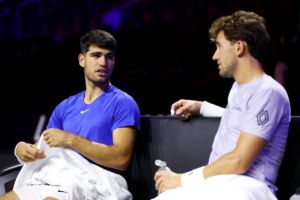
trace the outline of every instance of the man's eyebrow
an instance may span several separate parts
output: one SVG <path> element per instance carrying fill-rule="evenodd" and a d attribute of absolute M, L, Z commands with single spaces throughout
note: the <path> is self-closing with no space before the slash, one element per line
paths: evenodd
<path fill-rule="evenodd" d="M 100 55 L 98 54 L 102 55 L 104 53 L 97 51 L 96 52 L 92 52 L 89 54 L 93 55 L 97 55 L 95 54 Z"/>
<path fill-rule="evenodd" d="M 115 55 L 115 53 L 113 52 L 109 52 L 105 53 L 100 51 L 96 51 L 94 52 L 89 53 L 92 55 L 98 54 L 96 55 Z"/>

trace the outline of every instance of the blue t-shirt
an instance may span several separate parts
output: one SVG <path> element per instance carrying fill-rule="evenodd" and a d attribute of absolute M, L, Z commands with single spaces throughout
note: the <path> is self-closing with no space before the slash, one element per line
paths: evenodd
<path fill-rule="evenodd" d="M 57 128 L 78 135 L 95 142 L 109 145 L 113 145 L 113 131 L 118 128 L 129 126 L 139 129 L 140 127 L 139 121 L 140 119 L 140 114 L 138 106 L 131 96 L 112 85 L 110 85 L 106 91 L 105 91 L 90 104 L 85 104 L 84 99 L 85 91 L 70 97 L 62 101 L 54 110 L 50 118 L 47 128 Z"/>

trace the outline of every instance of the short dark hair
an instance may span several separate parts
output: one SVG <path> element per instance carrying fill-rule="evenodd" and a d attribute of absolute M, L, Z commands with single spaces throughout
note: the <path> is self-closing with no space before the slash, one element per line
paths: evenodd
<path fill-rule="evenodd" d="M 235 12 L 231 15 L 221 17 L 214 21 L 211 26 L 209 30 L 210 39 L 214 42 L 219 32 L 223 31 L 226 39 L 233 42 L 240 40 L 246 42 L 249 49 L 250 54 L 262 63 L 263 63 L 265 59 L 269 49 L 270 42 L 270 38 L 268 33 L 266 29 L 265 22 L 264 18 L 260 16 L 253 12 L 249 12 L 241 10 Z"/>
<path fill-rule="evenodd" d="M 80 39 L 80 45 L 81 53 L 86 53 L 89 49 L 90 46 L 94 45 L 100 48 L 102 48 L 110 50 L 114 52 L 116 52 L 117 47 L 117 43 L 115 38 L 109 33 L 105 31 L 101 30 L 91 30 L 91 31 L 83 35 Z"/>

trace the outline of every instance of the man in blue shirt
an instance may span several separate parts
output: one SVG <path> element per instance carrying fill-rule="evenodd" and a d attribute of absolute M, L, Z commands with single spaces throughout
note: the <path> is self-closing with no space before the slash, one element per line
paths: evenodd
<path fill-rule="evenodd" d="M 84 72 L 86 90 L 64 100 L 56 107 L 51 116 L 47 128 L 43 133 L 44 140 L 50 147 L 59 147 L 72 149 L 84 157 L 100 166 L 104 167 L 113 171 L 124 171 L 127 167 L 131 159 L 136 131 L 139 127 L 139 122 L 140 114 L 138 106 L 132 97 L 114 86 L 110 82 L 110 78 L 112 74 L 115 62 L 116 42 L 115 38 L 110 34 L 101 30 L 94 30 L 87 33 L 80 38 L 80 42 L 81 52 L 78 57 L 79 65 L 83 68 Z M 16 200 L 23 199 L 68 199 L 67 191 L 61 192 L 60 188 L 51 185 L 51 190 L 48 183 L 46 187 L 42 182 L 35 184 L 29 184 L 21 188 L 17 188 L 0 198 Z M 19 160 L 26 163 L 47 158 L 42 150 L 38 149 L 36 144 L 32 144 L 21 142 L 16 146 L 15 153 Z"/>

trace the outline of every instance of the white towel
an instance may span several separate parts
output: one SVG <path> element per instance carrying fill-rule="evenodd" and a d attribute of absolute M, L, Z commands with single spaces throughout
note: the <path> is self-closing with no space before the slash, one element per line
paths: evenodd
<path fill-rule="evenodd" d="M 201 182 L 201 184 L 190 187 L 180 187 L 173 189 L 168 190 L 162 193 L 152 200 L 180 200 L 184 199 L 195 200 L 232 200 L 278 200 L 275 196 L 271 191 L 266 184 L 257 180 L 247 176 L 241 175 L 229 174 L 231 175 L 218 175 L 207 178 L 205 181 Z"/>
<path fill-rule="evenodd" d="M 82 199 L 91 200 L 99 200 L 103 199 L 108 200 L 126 200 L 132 199 L 132 195 L 128 190 L 126 180 L 121 176 L 111 172 L 89 162 L 73 150 L 65 148 L 50 148 L 46 143 L 42 136 L 39 141 L 38 147 L 45 152 L 46 158 L 30 162 L 24 164 L 15 182 L 14 189 L 28 185 L 37 184 L 41 184 L 60 185 L 60 188 L 68 192 L 68 199 L 73 200 L 84 200 Z"/>

